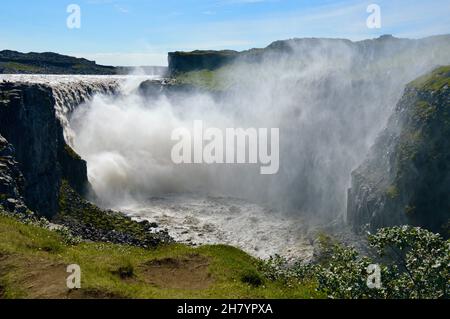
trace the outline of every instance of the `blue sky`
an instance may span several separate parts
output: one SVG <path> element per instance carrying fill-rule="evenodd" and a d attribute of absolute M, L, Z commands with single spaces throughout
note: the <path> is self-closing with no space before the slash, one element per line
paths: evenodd
<path fill-rule="evenodd" d="M 417 38 L 431 35 L 450 33 L 450 0 L 376 0 L 366 1 L 344 0 L 339 1 L 321 0 L 312 1 L 304 0 L 69 0 L 16 0 L 2 2 L 0 13 L 0 49 L 10 49 L 28 52 L 52 51 L 89 58 L 103 64 L 120 65 L 167 65 L 166 52 L 177 50 L 212 49 L 233 49 L 240 50 L 256 47 L 264 47 L 276 40 L 298 37 L 335 37 L 357 40 L 377 37 L 383 34 L 392 34 L 399 37 Z M 65 21 L 69 15 L 66 11 L 68 4 L 78 4 L 81 9 L 81 29 L 68 29 Z M 381 7 L 381 29 L 369 29 L 366 25 L 368 5 L 374 3 Z"/>

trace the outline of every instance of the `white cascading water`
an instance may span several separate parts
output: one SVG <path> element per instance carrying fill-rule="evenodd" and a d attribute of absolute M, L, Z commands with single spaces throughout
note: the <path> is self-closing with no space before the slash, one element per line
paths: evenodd
<path fill-rule="evenodd" d="M 0 75 L 0 80 L 6 81 L 17 82 L 44 84 L 52 88 L 55 101 L 55 109 L 57 118 L 59 119 L 64 129 L 64 137 L 69 144 L 73 146 L 74 133 L 71 128 L 69 123 L 69 119 L 72 113 L 78 106 L 91 99 L 97 94 L 109 95 L 117 92 L 120 86 L 119 82 L 125 77 L 115 76 L 94 76 L 72 75 L 35 75 L 13 74 L 11 75 Z"/>

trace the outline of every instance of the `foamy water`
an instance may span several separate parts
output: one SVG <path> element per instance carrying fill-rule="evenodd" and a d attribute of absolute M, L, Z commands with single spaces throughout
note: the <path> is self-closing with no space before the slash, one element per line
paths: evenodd
<path fill-rule="evenodd" d="M 120 208 L 136 220 L 146 220 L 158 223 L 161 228 L 167 228 L 168 232 L 176 241 L 192 245 L 215 244 L 228 244 L 239 248 L 256 257 L 265 258 L 278 254 L 287 258 L 300 258 L 304 260 L 310 260 L 313 254 L 313 248 L 306 236 L 305 222 L 300 217 L 288 216 L 259 205 L 235 198 L 204 196 L 193 194 L 170 194 L 163 196 L 150 198 L 147 203 L 137 204 Z"/>
<path fill-rule="evenodd" d="M 76 82 L 93 83 L 100 82 L 123 81 L 129 81 L 130 79 L 134 79 L 138 81 L 144 81 L 148 79 L 158 79 L 160 76 L 146 75 L 59 75 L 37 74 L 0 74 L 0 81 L 21 82 L 31 83 L 50 84 L 72 83 Z"/>

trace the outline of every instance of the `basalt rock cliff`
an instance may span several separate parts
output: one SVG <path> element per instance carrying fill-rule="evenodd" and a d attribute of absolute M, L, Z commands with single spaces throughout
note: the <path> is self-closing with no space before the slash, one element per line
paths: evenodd
<path fill-rule="evenodd" d="M 81 194 L 85 194 L 89 187 L 86 164 L 65 142 L 63 134 L 63 129 L 55 113 L 55 99 L 51 88 L 47 86 L 38 84 L 12 83 L 5 82 L 0 84 L 0 133 L 3 137 L 3 150 L 11 180 L 20 186 L 14 187 L 12 183 L 5 192 L 1 191 L 3 197 L 10 195 L 20 195 L 28 207 L 37 214 L 48 217 L 54 216 L 58 211 L 58 195 L 62 180 L 67 180 L 74 189 Z"/>
<path fill-rule="evenodd" d="M 22 195 L 24 191 L 24 178 L 15 159 L 15 148 L 9 143 L 0 134 L 0 205 L 4 207 L 7 210 L 16 214 L 26 214 L 28 210 L 23 200 Z"/>
<path fill-rule="evenodd" d="M 450 213 L 450 66 L 438 68 L 433 72 L 414 81 L 408 85 L 387 126 L 374 145 L 366 161 L 352 173 L 352 183 L 348 195 L 348 203 L 347 220 L 358 230 L 367 226 L 372 230 L 382 227 L 405 224 L 418 225 L 443 234 L 448 237 Z"/>

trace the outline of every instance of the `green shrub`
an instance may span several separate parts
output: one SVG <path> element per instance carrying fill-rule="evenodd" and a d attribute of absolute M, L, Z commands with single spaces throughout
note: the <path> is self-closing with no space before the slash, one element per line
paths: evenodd
<path fill-rule="evenodd" d="M 368 257 L 362 256 L 353 248 L 337 244 L 327 248 L 329 257 L 325 263 L 311 264 L 296 263 L 291 265 L 283 258 L 276 256 L 262 263 L 261 269 L 266 277 L 272 280 L 282 280 L 288 283 L 294 280 L 303 280 L 307 278 L 315 278 L 318 283 L 318 291 L 325 293 L 329 298 L 350 299 L 373 298 L 408 299 L 428 299 L 449 298 L 450 284 L 450 240 L 445 241 L 439 234 L 434 234 L 418 227 L 404 226 L 380 229 L 375 235 L 369 235 L 369 245 L 375 249 L 383 260 L 383 264 Z M 380 270 L 381 278 L 381 288 L 368 288 L 367 281 L 369 274 L 367 269 L 370 264 L 377 264 Z"/>
<path fill-rule="evenodd" d="M 258 287 L 264 284 L 264 280 L 260 274 L 255 270 L 246 270 L 241 276 L 241 281 L 244 283 L 248 284 L 253 287 Z"/>
<path fill-rule="evenodd" d="M 121 279 L 125 279 L 132 278 L 134 275 L 135 274 L 134 267 L 131 263 L 127 263 L 124 265 L 119 267 L 117 270 L 113 271 L 113 275 L 114 274 L 118 275 Z"/>
<path fill-rule="evenodd" d="M 63 242 L 68 245 L 77 245 L 81 243 L 82 242 L 82 238 L 77 236 L 74 236 L 70 230 L 70 229 L 64 226 L 61 226 L 57 228 L 56 227 L 55 232 L 58 233 L 61 237 Z"/>

